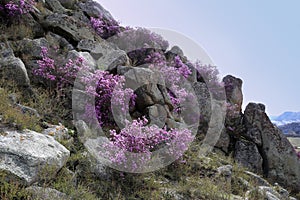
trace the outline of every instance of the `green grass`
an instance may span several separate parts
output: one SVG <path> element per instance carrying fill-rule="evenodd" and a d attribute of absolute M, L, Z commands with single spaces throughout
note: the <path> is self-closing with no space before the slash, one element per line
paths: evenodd
<path fill-rule="evenodd" d="M 296 147 L 294 146 L 298 147 L 296 150 L 296 152 L 300 152 L 300 137 L 288 137 L 288 139 L 293 146 Z"/>
<path fill-rule="evenodd" d="M 300 137 L 288 137 L 288 139 L 291 143 L 294 147 L 295 146 L 300 147 Z"/>
<path fill-rule="evenodd" d="M 19 108 L 15 107 L 10 103 L 8 95 L 7 96 L 8 92 L 4 89 L 0 89 L 0 115 L 2 115 L 2 123 L 6 124 L 9 126 L 13 124 L 15 124 L 16 127 L 21 130 L 26 129 L 28 129 L 36 131 L 40 131 L 42 130 L 39 124 L 39 118 L 29 113 L 23 113 Z"/>

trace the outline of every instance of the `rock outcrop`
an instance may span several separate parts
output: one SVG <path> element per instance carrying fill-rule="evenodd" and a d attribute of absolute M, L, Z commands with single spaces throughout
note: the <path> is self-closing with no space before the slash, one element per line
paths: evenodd
<path fill-rule="evenodd" d="M 20 178 L 24 184 L 29 185 L 43 178 L 50 178 L 46 176 L 55 176 L 55 173 L 64 166 L 66 162 L 69 157 L 70 153 L 65 147 L 56 141 L 51 136 L 47 136 L 33 131 L 28 131 L 28 130 L 20 132 L 16 131 L 5 131 L 0 133 L 0 170 L 4 170 L 10 173 L 9 177 L 13 179 L 16 177 Z"/>
<path fill-rule="evenodd" d="M 226 76 L 223 80 L 225 87 L 227 97 L 228 107 L 226 121 L 226 130 L 215 147 L 223 150 L 225 153 L 227 148 L 234 153 L 234 158 L 245 167 L 257 173 L 262 174 L 272 182 L 278 182 L 296 191 L 299 191 L 300 185 L 300 161 L 297 157 L 293 147 L 282 132 L 271 122 L 265 111 L 265 107 L 263 104 L 249 103 L 243 114 L 241 111 L 243 97 L 241 88 L 243 84 L 241 80 L 232 76 Z M 230 138 L 230 142 L 224 142 L 225 135 Z"/>
<path fill-rule="evenodd" d="M 25 87 L 29 87 L 30 83 L 30 81 L 28 77 L 27 70 L 24 64 L 20 58 L 16 57 L 15 56 L 13 51 L 10 47 L 10 46 L 4 43 L 0 43 L 0 77 L 5 79 L 6 80 L 13 80 L 17 84 L 20 86 Z"/>
<path fill-rule="evenodd" d="M 23 28 L 25 32 L 25 36 L 13 29 L 17 27 L 2 19 L 2 14 L 0 9 L 0 23 L 5 22 L 6 30 L 0 29 L 0 78 L 5 81 L 12 80 L 23 89 L 42 86 L 46 88 L 50 85 L 44 77 L 37 77 L 33 71 L 39 67 L 38 61 L 44 58 L 41 54 L 42 46 L 52 50 L 50 58 L 63 65 L 79 57 L 83 57 L 88 67 L 93 71 L 98 69 L 105 70 L 111 74 L 125 77 L 125 86 L 134 90 L 136 96 L 135 105 L 129 108 L 129 115 L 124 116 L 112 109 L 115 115 L 114 119 L 122 123 L 117 124 L 119 129 L 124 127 L 125 119 L 146 116 L 151 124 L 171 129 L 188 125 L 193 126 L 182 119 L 183 105 L 177 106 L 178 113 L 174 112 L 176 106 L 171 99 L 171 91 L 163 77 L 149 66 L 146 60 L 154 53 L 160 53 L 161 59 L 169 63 L 177 57 L 188 67 L 191 73 L 178 87 L 187 87 L 187 93 L 195 94 L 195 102 L 191 99 L 187 100 L 190 107 L 185 107 L 191 116 L 199 110 L 201 115 L 195 117 L 199 122 L 196 140 L 197 147 L 206 142 L 216 150 L 227 156 L 231 155 L 241 165 L 249 169 L 245 174 L 255 180 L 259 190 L 267 199 L 285 199 L 289 198 L 289 193 L 278 185 L 276 191 L 271 185 L 276 182 L 294 192 L 300 192 L 300 161 L 297 157 L 292 146 L 283 134 L 270 120 L 265 112 L 265 106 L 261 104 L 249 103 L 243 114 L 242 107 L 243 101 L 242 80 L 230 75 L 223 78 L 223 82 L 226 95 L 226 106 L 219 98 L 213 99 L 214 95 L 200 73 L 188 60 L 181 49 L 177 46 L 168 51 L 164 41 L 160 41 L 156 46 L 137 41 L 136 45 L 128 45 L 135 34 L 135 30 L 124 35 L 126 41 L 119 37 L 107 39 L 101 37 L 94 28 L 90 21 L 92 17 L 102 17 L 103 23 L 107 23 L 114 20 L 111 14 L 98 3 L 92 0 L 79 1 L 75 0 L 44 0 L 39 2 L 38 6 L 34 7 L 35 12 L 31 12 L 23 16 L 26 23 Z M 40 133 L 28 130 L 23 131 L 6 129 L 0 130 L 0 170 L 6 172 L 9 179 L 19 178 L 24 185 L 31 185 L 40 181 L 45 170 L 51 169 L 51 175 L 55 175 L 61 168 L 65 167 L 71 153 L 81 151 L 80 156 L 88 158 L 86 163 L 69 161 L 76 178 L 82 178 L 87 171 L 98 177 L 105 179 L 109 178 L 106 165 L 112 161 L 104 160 L 99 153 L 99 149 L 110 140 L 104 134 L 109 134 L 109 130 L 98 132 L 93 130 L 83 121 L 72 121 L 70 111 L 67 117 L 69 123 L 75 126 L 77 130 L 71 136 L 64 126 L 49 126 Z M 84 113 L 86 108 L 87 102 L 90 98 L 83 85 L 79 83 L 58 100 L 69 100 L 63 105 L 70 110 L 73 102 L 74 118 Z M 235 180 L 233 164 L 221 163 L 209 176 L 218 177 L 231 187 Z M 38 198 L 69 198 L 69 196 L 54 189 L 33 186 L 28 188 Z M 12 99 L 12 105 L 25 113 L 40 116 L 37 111 Z M 218 141 L 203 141 L 211 127 L 215 127 L 212 131 L 221 129 L 220 134 L 216 134 Z M 250 183 L 244 180 L 247 198 L 257 188 L 249 187 Z M 177 193 L 175 188 L 165 193 L 184 199 L 183 195 Z M 71 150 L 67 150 L 59 141 L 70 144 Z M 143 33 L 143 29 L 139 29 L 138 35 L 147 36 L 148 32 Z M 223 111 L 227 107 L 226 118 L 217 111 Z M 160 40 L 150 34 L 152 40 Z M 117 27 L 122 31 L 128 29 L 123 27 Z M 191 167 L 201 171 L 201 167 Z M 220 121 L 225 122 L 223 131 L 223 122 L 220 126 Z M 58 94 L 52 90 L 50 94 Z M 239 200 L 243 197 L 234 196 Z"/>
<path fill-rule="evenodd" d="M 263 163 L 262 168 L 265 176 L 270 179 L 274 181 L 278 182 L 295 190 L 299 190 L 300 186 L 300 161 L 297 157 L 293 147 L 287 139 L 285 135 L 275 126 L 272 123 L 268 117 L 265 112 L 265 106 L 261 104 L 250 103 L 245 109 L 244 118 L 244 122 L 247 130 L 244 135 L 248 140 L 252 140 L 256 145 L 263 159 Z"/>

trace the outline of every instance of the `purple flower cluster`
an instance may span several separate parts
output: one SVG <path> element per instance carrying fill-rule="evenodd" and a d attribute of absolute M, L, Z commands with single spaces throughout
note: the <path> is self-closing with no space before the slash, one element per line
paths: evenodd
<path fill-rule="evenodd" d="M 196 61 L 198 62 L 193 63 L 193 67 L 197 70 L 197 80 L 201 82 L 205 82 L 209 89 L 210 93 L 213 96 L 211 97 L 217 99 L 221 98 L 221 100 L 224 96 L 224 85 L 219 79 L 219 72 L 216 66 L 208 65 L 202 65 L 200 61 Z"/>
<path fill-rule="evenodd" d="M 45 79 L 50 81 L 55 84 L 58 89 L 69 86 L 72 86 L 76 77 L 77 74 L 80 69 L 87 68 L 84 64 L 84 59 L 81 57 L 76 58 L 76 60 L 74 61 L 70 59 L 68 61 L 65 65 L 59 66 L 61 65 L 56 65 L 54 60 L 48 56 L 48 48 L 46 47 L 41 47 L 41 53 L 42 59 L 37 61 L 37 62 L 39 66 L 38 68 L 33 70 L 33 74 L 44 78 Z"/>
<path fill-rule="evenodd" d="M 113 98 L 112 96 L 112 101 L 111 101 L 114 108 L 121 108 L 117 111 L 121 111 L 121 112 L 117 114 L 121 115 L 125 115 L 129 111 L 129 107 L 134 107 L 135 105 L 135 101 L 137 96 L 131 88 L 125 88 L 124 90 L 125 82 L 125 78 L 124 76 L 120 76 L 120 79 L 118 83 L 114 89 Z"/>
<path fill-rule="evenodd" d="M 126 31 L 121 32 L 116 36 L 118 37 L 113 37 L 109 38 L 110 41 L 118 45 L 118 47 L 126 52 L 131 60 L 132 60 L 133 65 L 140 65 L 144 64 L 145 59 L 149 53 L 151 51 L 155 49 L 159 50 L 164 51 L 168 48 L 169 45 L 167 41 L 163 39 L 163 37 L 147 29 L 143 28 L 131 28 L 127 27 Z"/>
<path fill-rule="evenodd" d="M 165 129 L 158 128 L 156 125 L 146 126 L 149 121 L 145 118 L 142 119 L 134 120 L 131 122 L 126 121 L 126 127 L 118 133 L 114 130 L 110 130 L 111 138 L 111 142 L 105 147 L 107 148 L 106 155 L 115 164 L 124 166 L 126 169 L 135 170 L 139 167 L 143 167 L 151 158 L 152 152 L 156 150 L 159 145 L 168 145 L 168 153 L 177 158 L 181 157 L 184 151 L 186 151 L 190 142 L 191 142 L 193 138 L 190 131 L 187 129 L 172 129 L 168 131 Z M 136 154 L 130 154 L 130 159 L 126 152 L 134 153 Z M 118 149 L 118 152 L 113 150 Z"/>
<path fill-rule="evenodd" d="M 92 26 L 99 35 L 104 39 L 106 39 L 120 32 L 120 27 L 118 22 L 114 20 L 106 20 L 101 16 L 100 16 L 97 18 L 91 17 L 90 21 Z"/>
<path fill-rule="evenodd" d="M 120 33 L 119 35 L 121 39 L 121 43 L 118 44 L 120 48 L 121 49 L 126 50 L 124 51 L 129 52 L 133 50 L 137 50 L 145 48 L 157 49 L 165 51 L 168 48 L 169 44 L 162 36 L 147 29 L 138 27 L 139 28 L 129 28 L 128 27 L 126 31 Z"/>
<path fill-rule="evenodd" d="M 50 72 L 54 70 L 55 70 L 55 64 L 54 66 L 55 61 L 49 57 L 48 56 L 48 48 L 46 47 L 41 47 L 41 52 L 42 60 L 38 60 L 39 68 L 34 70 L 34 75 L 40 76 L 46 79 L 48 79 L 52 81 L 53 81 L 57 78 Z"/>
<path fill-rule="evenodd" d="M 83 77 L 85 78 L 81 80 L 85 83 L 86 87 L 85 89 L 87 93 L 95 97 L 95 108 L 93 108 L 90 104 L 86 105 L 85 117 L 88 119 L 92 118 L 94 114 L 92 111 L 95 109 L 96 115 L 99 122 L 101 126 L 105 125 L 103 126 L 114 124 L 114 121 L 112 117 L 111 110 L 111 99 L 113 91 L 120 79 L 120 76 L 110 74 L 106 71 L 97 70 L 89 76 Z"/>
<path fill-rule="evenodd" d="M 134 107 L 136 95 L 135 95 L 133 90 L 128 88 L 123 89 L 125 80 L 123 76 L 109 74 L 109 72 L 100 70 L 95 70 L 93 73 L 84 63 L 84 59 L 81 57 L 76 58 L 75 61 L 70 59 L 68 61 L 65 65 L 56 65 L 54 60 L 49 57 L 48 48 L 46 47 L 41 47 L 41 53 L 42 59 L 38 61 L 39 67 L 33 71 L 34 74 L 48 80 L 55 85 L 58 90 L 68 87 L 73 85 L 79 71 L 84 74 L 79 75 L 80 80 L 85 86 L 85 91 L 91 96 L 95 97 L 95 107 L 88 103 L 86 106 L 84 117 L 88 119 L 93 119 L 94 112 L 96 112 L 97 119 L 101 126 L 111 126 L 115 124 L 112 113 L 112 106 L 119 107 L 122 113 L 121 114 L 127 113 L 130 107 Z M 118 98 L 112 98 L 113 95 Z"/>
<path fill-rule="evenodd" d="M 112 105 L 115 107 L 120 107 L 122 114 L 127 113 L 129 106 L 134 106 L 136 96 L 133 90 L 129 88 L 123 89 L 124 83 L 124 76 L 114 75 L 110 74 L 106 71 L 96 70 L 92 75 L 86 76 L 82 78 L 82 82 L 86 85 L 85 89 L 87 93 L 95 97 L 95 108 L 94 108 L 88 103 L 86 107 L 85 118 L 90 119 L 94 113 L 92 111 L 95 109 L 96 115 L 100 126 L 112 126 L 116 124 L 113 118 L 112 111 Z M 112 98 L 114 94 L 116 98 Z M 126 103 L 129 102 L 129 105 Z"/>
<path fill-rule="evenodd" d="M 4 5 L 0 5 L 0 10 L 9 16 L 19 16 L 25 14 L 26 14 L 33 11 L 33 8 L 35 4 L 35 1 L 33 0 L 20 0 L 16 1 L 10 1 L 7 3 L 2 4 Z"/>
<path fill-rule="evenodd" d="M 181 56 L 176 56 L 174 59 L 173 63 L 171 65 L 178 69 L 179 72 L 183 77 L 188 78 L 189 74 L 190 76 L 191 74 L 192 73 L 190 69 L 187 65 L 183 63 L 180 57 Z"/>
<path fill-rule="evenodd" d="M 183 79 L 185 79 L 192 73 L 188 66 L 182 62 L 181 58 L 178 56 L 175 57 L 173 61 L 167 62 L 165 58 L 162 54 L 158 52 L 151 53 L 153 54 L 148 55 L 146 59 L 144 60 L 148 63 L 151 63 L 149 67 L 151 69 L 155 71 L 159 71 L 163 76 L 166 81 L 166 83 L 169 88 L 169 96 L 172 102 L 175 107 L 174 111 L 178 113 L 180 110 L 180 103 L 184 102 L 188 98 L 190 97 L 189 93 L 183 88 L 180 87 L 183 81 Z"/>
<path fill-rule="evenodd" d="M 158 52 L 152 52 L 151 54 L 147 55 L 146 59 L 145 57 L 145 62 L 148 63 L 155 65 L 161 66 L 163 67 L 167 65 L 167 62 L 165 57 L 162 53 Z"/>

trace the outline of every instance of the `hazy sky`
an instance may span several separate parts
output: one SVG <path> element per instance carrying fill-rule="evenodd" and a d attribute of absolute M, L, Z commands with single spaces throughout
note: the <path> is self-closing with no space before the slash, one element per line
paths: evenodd
<path fill-rule="evenodd" d="M 110 11 L 112 15 L 124 25 L 147 27 L 157 27 L 169 29 L 179 32 L 197 42 L 209 55 L 220 71 L 222 75 L 231 74 L 241 78 L 244 82 L 243 86 L 244 100 L 244 107 L 250 102 L 260 102 L 266 104 L 267 112 L 271 115 L 278 115 L 285 111 L 300 111 L 300 14 L 299 10 L 300 6 L 300 1 L 296 0 L 281 1 L 277 0 L 254 1 L 248 0 L 188 0 L 184 1 L 174 0 L 128 0 L 124 1 L 118 0 L 98 0 L 100 4 Z"/>

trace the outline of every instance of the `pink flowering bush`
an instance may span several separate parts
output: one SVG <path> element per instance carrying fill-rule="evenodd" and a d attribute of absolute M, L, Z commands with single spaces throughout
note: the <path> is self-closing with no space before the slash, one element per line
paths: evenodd
<path fill-rule="evenodd" d="M 131 122 L 126 121 L 126 126 L 118 133 L 114 130 L 110 131 L 111 136 L 110 143 L 106 145 L 107 150 L 105 156 L 109 158 L 115 165 L 121 166 L 128 170 L 133 171 L 141 169 L 150 161 L 153 150 L 154 152 L 158 147 L 160 145 L 166 145 L 168 150 L 168 154 L 175 158 L 178 158 L 182 156 L 183 152 L 187 150 L 189 144 L 193 138 L 191 132 L 187 129 L 172 129 L 168 131 L 165 129 L 158 128 L 156 125 L 146 126 L 149 121 L 145 118 L 141 119 L 138 119 Z"/>
<path fill-rule="evenodd" d="M 74 61 L 70 59 L 68 61 L 65 65 L 61 65 L 55 64 L 55 63 L 54 59 L 50 58 L 48 54 L 48 48 L 46 47 L 41 47 L 41 53 L 42 59 L 37 61 L 39 66 L 38 68 L 33 70 L 33 74 L 37 76 L 39 76 L 45 79 L 46 80 L 50 81 L 51 85 L 54 85 L 57 89 L 61 89 L 70 86 L 72 86 L 74 82 L 77 75 L 77 73 L 80 69 L 87 68 L 84 64 L 84 59 L 81 57 L 79 57 Z"/>
<path fill-rule="evenodd" d="M 224 85 L 219 79 L 219 72 L 216 66 L 209 65 L 205 65 L 201 64 L 202 63 L 198 61 L 195 63 L 193 63 L 193 67 L 197 70 L 197 80 L 200 82 L 205 82 L 213 99 L 219 99 L 224 100 L 225 95 L 224 90 Z"/>
<path fill-rule="evenodd" d="M 130 52 L 136 50 L 146 49 L 148 48 L 161 50 L 165 51 L 168 47 L 169 45 L 168 41 L 164 40 L 164 38 L 160 35 L 153 32 L 145 28 L 141 28 L 140 27 L 136 28 L 127 28 L 126 31 L 122 32 L 118 34 L 118 37 L 114 38 L 111 39 L 115 40 L 116 44 L 118 45 L 120 49 L 127 51 L 125 52 Z"/>
<path fill-rule="evenodd" d="M 90 21 L 92 26 L 99 35 L 104 39 L 106 39 L 120 32 L 120 27 L 118 22 L 113 20 L 106 20 L 101 16 L 100 16 L 97 18 L 91 17 Z"/>
<path fill-rule="evenodd" d="M 145 63 L 145 58 L 154 50 L 158 50 L 163 52 L 168 48 L 169 44 L 163 37 L 147 29 L 143 28 L 131 28 L 127 27 L 125 31 L 119 33 L 114 37 L 109 38 L 108 40 L 117 45 L 120 49 L 125 51 L 130 59 L 132 60 L 132 65 L 135 66 L 141 65 Z"/>
<path fill-rule="evenodd" d="M 167 62 L 165 58 L 162 54 L 158 52 L 153 52 L 155 53 L 149 54 L 145 60 L 146 63 L 150 63 L 150 64 L 149 68 L 162 74 L 165 80 L 168 87 L 168 91 L 170 99 L 175 107 L 174 112 L 179 113 L 181 109 L 179 104 L 185 101 L 189 98 L 191 97 L 185 88 L 180 87 L 182 83 L 182 79 L 186 79 L 191 73 L 191 71 L 187 65 L 183 63 L 180 57 L 178 56 L 175 57 L 173 61 Z"/>
<path fill-rule="evenodd" d="M 180 57 L 181 56 L 175 56 L 174 61 L 171 62 L 171 66 L 175 67 L 184 78 L 188 78 L 189 74 L 190 76 L 191 74 L 192 73 L 190 69 L 187 65 L 183 63 Z"/>
<path fill-rule="evenodd" d="M 97 119 L 101 126 L 115 126 L 116 124 L 112 112 L 112 105 L 120 108 L 121 114 L 127 113 L 130 107 L 134 107 L 135 97 L 134 91 L 128 88 L 124 89 L 124 76 L 113 75 L 106 71 L 96 70 L 93 73 L 84 63 L 84 58 L 79 57 L 74 60 L 69 59 L 65 65 L 57 65 L 53 59 L 49 55 L 47 47 L 41 47 L 41 53 L 42 59 L 38 61 L 39 67 L 33 71 L 34 75 L 41 77 L 50 82 L 50 86 L 54 85 L 57 90 L 57 93 L 63 96 L 63 89 L 73 86 L 75 80 L 79 71 L 84 74 L 80 76 L 80 80 L 85 86 L 85 91 L 91 96 L 95 97 L 95 103 L 94 105 L 87 103 L 84 116 L 87 119 L 93 119 L 93 115 L 96 114 Z M 112 98 L 114 93 L 117 98 Z M 129 100 L 129 106 L 127 103 Z"/>
<path fill-rule="evenodd" d="M 124 83 L 124 76 L 114 75 L 110 74 L 106 71 L 97 70 L 89 76 L 85 76 L 81 79 L 86 86 L 86 92 L 91 95 L 95 97 L 95 108 L 88 103 L 86 107 L 85 118 L 91 119 L 94 114 L 93 109 L 95 109 L 96 114 L 98 122 L 99 122 L 100 126 L 111 126 L 116 125 L 115 121 L 112 114 L 112 105 L 115 107 L 119 106 L 123 114 L 127 112 L 129 108 L 127 103 L 129 100 L 129 106 L 134 106 L 135 99 L 136 95 L 135 95 L 133 90 L 128 88 L 123 89 Z M 112 98 L 114 91 L 117 98 Z"/>
<path fill-rule="evenodd" d="M 0 5 L 0 12 L 1 12 L 6 15 L 11 16 L 18 16 L 26 14 L 33 11 L 33 8 L 35 4 L 35 1 L 33 0 L 12 0 L 10 1 L 2 1 L 2 3 Z"/>

